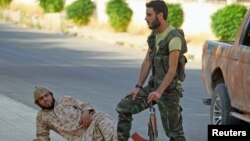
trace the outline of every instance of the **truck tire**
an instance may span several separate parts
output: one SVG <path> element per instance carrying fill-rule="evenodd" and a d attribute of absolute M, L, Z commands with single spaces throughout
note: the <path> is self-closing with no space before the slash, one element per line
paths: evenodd
<path fill-rule="evenodd" d="M 212 125 L 225 125 L 236 124 L 240 124 L 241 121 L 238 119 L 230 115 L 230 112 L 234 110 L 231 106 L 231 102 L 229 97 L 228 94 L 227 89 L 224 83 L 219 83 L 221 84 L 217 84 L 214 90 L 214 94 L 212 97 L 211 105 L 210 110 L 210 120 Z"/>

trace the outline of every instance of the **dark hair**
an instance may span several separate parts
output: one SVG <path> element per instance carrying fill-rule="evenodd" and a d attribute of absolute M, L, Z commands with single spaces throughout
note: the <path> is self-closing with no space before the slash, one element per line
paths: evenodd
<path fill-rule="evenodd" d="M 157 13 L 155 14 L 159 14 L 161 11 L 163 14 L 163 18 L 166 20 L 168 16 L 168 8 L 165 2 L 161 0 L 153 0 L 151 1 L 147 3 L 146 2 L 146 7 L 149 8 L 153 8 L 153 10 Z"/>

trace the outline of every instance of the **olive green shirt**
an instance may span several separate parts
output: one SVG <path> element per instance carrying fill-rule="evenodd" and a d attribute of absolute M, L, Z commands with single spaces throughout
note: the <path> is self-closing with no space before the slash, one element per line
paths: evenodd
<path fill-rule="evenodd" d="M 179 37 L 174 37 L 174 38 L 170 40 L 169 45 L 169 52 L 173 51 L 174 50 L 181 50 L 182 42 L 181 38 Z M 155 45 L 157 49 L 157 52 L 159 47 L 158 45 L 160 42 L 160 41 L 164 40 L 165 36 L 166 38 L 167 36 L 168 35 L 170 31 L 174 29 L 172 26 L 170 26 L 163 31 L 163 32 L 156 34 L 156 40 Z"/>

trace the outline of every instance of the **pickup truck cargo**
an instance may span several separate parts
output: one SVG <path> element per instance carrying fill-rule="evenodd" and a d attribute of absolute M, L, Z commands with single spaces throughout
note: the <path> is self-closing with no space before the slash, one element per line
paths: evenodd
<path fill-rule="evenodd" d="M 249 9 L 241 23 L 239 28 L 234 42 L 230 42 L 216 41 L 208 40 L 204 42 L 202 53 L 202 77 L 204 86 L 210 97 L 203 100 L 204 104 L 210 105 L 210 118 L 211 124 L 229 124 L 250 123 L 250 9 Z"/>

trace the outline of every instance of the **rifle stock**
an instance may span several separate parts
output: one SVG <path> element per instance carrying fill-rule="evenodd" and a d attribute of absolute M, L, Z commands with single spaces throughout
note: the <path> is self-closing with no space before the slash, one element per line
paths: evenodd
<path fill-rule="evenodd" d="M 150 110 L 150 115 L 148 125 L 148 130 L 149 140 L 144 138 L 141 136 L 136 132 L 131 136 L 134 141 L 157 141 L 158 133 L 157 128 L 157 124 L 155 112 L 154 106 L 153 108 L 151 105 Z"/>
<path fill-rule="evenodd" d="M 140 134 L 136 132 L 130 137 L 135 141 L 150 141 L 146 139 L 139 135 Z"/>
<path fill-rule="evenodd" d="M 155 110 L 153 107 L 151 107 L 150 112 L 150 116 L 148 126 L 149 126 L 148 130 L 148 134 L 150 139 L 150 141 L 157 141 L 158 134 L 157 127 L 157 123 L 156 119 Z"/>

